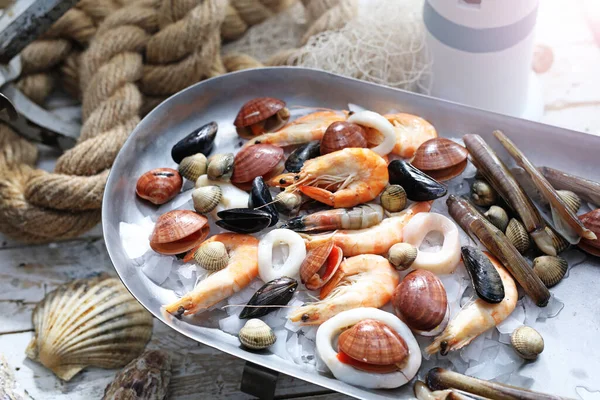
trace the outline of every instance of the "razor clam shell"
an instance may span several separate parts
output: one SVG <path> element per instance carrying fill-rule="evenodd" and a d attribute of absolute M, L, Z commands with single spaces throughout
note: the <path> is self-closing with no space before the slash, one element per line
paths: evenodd
<path fill-rule="evenodd" d="M 505 294 L 503 284 L 499 274 L 487 256 L 480 250 L 471 246 L 462 246 L 461 251 L 464 265 L 471 279 L 472 284 L 478 296 L 485 301 L 489 303 L 500 303 L 504 298 Z"/>
<path fill-rule="evenodd" d="M 600 206 L 600 183 L 584 178 L 569 174 L 565 172 L 548 167 L 543 166 L 538 168 L 538 169 L 556 190 L 569 190 L 579 195 L 582 199 L 595 205 Z"/>

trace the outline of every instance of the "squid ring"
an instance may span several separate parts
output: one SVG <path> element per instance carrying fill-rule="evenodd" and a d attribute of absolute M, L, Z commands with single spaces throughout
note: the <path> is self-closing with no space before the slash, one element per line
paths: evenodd
<path fill-rule="evenodd" d="M 395 315 L 375 308 L 357 308 L 342 312 L 322 324 L 317 331 L 316 344 L 318 354 L 337 379 L 355 386 L 373 389 L 383 388 L 387 389 L 400 387 L 410 381 L 417 373 L 421 364 L 421 352 L 418 344 L 410 329 Z M 345 329 L 365 319 L 373 319 L 381 322 L 393 329 L 403 338 L 407 345 L 409 352 L 407 363 L 401 371 L 388 373 L 378 373 L 362 371 L 342 362 L 338 358 L 338 352 L 334 349 L 332 344 L 335 338 Z"/>
<path fill-rule="evenodd" d="M 443 245 L 441 250 L 437 252 L 433 252 L 419 251 L 415 260 L 411 266 L 415 269 L 425 269 L 437 274 L 448 274 L 453 272 L 460 261 L 461 251 L 459 232 L 455 224 L 449 219 L 441 214 L 431 213 L 419 213 L 412 218 L 404 228 L 404 237 L 403 241 L 412 245 L 418 248 L 421 244 L 428 233 L 436 231 L 441 232 L 444 237 Z"/>
<path fill-rule="evenodd" d="M 265 282 L 284 276 L 294 278 L 298 276 L 300 267 L 306 256 L 306 247 L 304 241 L 301 236 L 297 233 L 288 229 L 274 229 L 265 235 L 260 241 L 258 245 L 258 258 L 259 276 Z M 277 268 L 273 265 L 272 256 L 274 246 L 284 242 L 289 248 L 289 254 L 284 263 L 281 267 Z"/>
<path fill-rule="evenodd" d="M 393 125 L 384 117 L 381 115 L 372 111 L 360 111 L 350 116 L 347 121 L 353 123 L 372 128 L 377 130 L 384 136 L 384 140 L 378 145 L 370 149 L 381 156 L 384 156 L 388 154 L 393 150 L 396 143 L 396 136 Z"/>

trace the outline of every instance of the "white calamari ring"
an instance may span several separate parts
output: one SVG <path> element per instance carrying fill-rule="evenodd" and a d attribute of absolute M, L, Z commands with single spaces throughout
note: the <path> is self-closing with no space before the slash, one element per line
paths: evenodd
<path fill-rule="evenodd" d="M 348 122 L 372 128 L 377 130 L 384 136 L 384 140 L 380 144 L 375 147 L 371 148 L 371 150 L 382 156 L 389 154 L 393 150 L 396 143 L 396 134 L 393 126 L 386 118 L 379 114 L 372 111 L 361 111 L 351 115 L 347 120 Z"/>
<path fill-rule="evenodd" d="M 403 233 L 403 242 L 408 243 L 418 248 L 422 243 L 427 234 L 431 232 L 437 231 L 442 233 L 444 238 L 442 250 L 435 252 L 418 251 L 417 256 L 411 267 L 415 269 L 425 269 L 437 274 L 451 274 L 456 268 L 461 259 L 459 230 L 452 221 L 443 215 L 434 213 L 419 213 L 412 218 L 404 228 Z"/>
<path fill-rule="evenodd" d="M 417 373 L 421 364 L 421 351 L 417 342 L 410 329 L 398 318 L 393 314 L 374 308 L 356 308 L 339 313 L 322 324 L 318 329 L 316 337 L 316 345 L 318 354 L 337 379 L 352 385 L 372 389 L 388 389 L 400 387 L 410 381 Z M 345 328 L 366 319 L 373 319 L 384 323 L 397 332 L 406 342 L 409 352 L 407 364 L 402 370 L 390 373 L 378 373 L 362 371 L 340 361 L 337 357 L 337 352 L 333 347 L 333 341 Z"/>
<path fill-rule="evenodd" d="M 297 233 L 288 229 L 274 229 L 268 233 L 259 241 L 258 248 L 258 258 L 259 276 L 265 282 L 284 276 L 295 278 L 299 276 L 299 269 L 306 256 L 306 247 L 304 241 L 301 236 Z M 288 244 L 289 250 L 289 254 L 284 263 L 281 267 L 275 268 L 272 259 L 273 247 L 282 243 Z"/>

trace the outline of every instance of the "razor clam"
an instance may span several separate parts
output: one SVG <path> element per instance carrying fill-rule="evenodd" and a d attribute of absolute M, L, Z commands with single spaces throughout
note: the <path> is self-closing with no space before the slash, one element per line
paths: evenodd
<path fill-rule="evenodd" d="M 492 264 L 487 256 L 480 250 L 471 246 L 463 246 L 461 250 L 463 261 L 467 271 L 471 279 L 472 284 L 478 296 L 485 301 L 489 303 L 498 303 L 502 301 L 505 295 L 502 281 L 499 274 Z"/>
<path fill-rule="evenodd" d="M 539 167 L 538 169 L 556 190 L 569 190 L 579 195 L 583 200 L 600 206 L 600 183 L 580 177 L 576 176 L 548 167 Z"/>
<path fill-rule="evenodd" d="M 497 130 L 493 134 L 501 143 L 519 165 L 527 172 L 538 189 L 550 204 L 555 229 L 572 244 L 577 244 L 581 237 L 591 240 L 596 239 L 596 235 L 590 230 L 586 228 L 568 206 L 560 195 L 556 191 L 548 181 L 525 156 L 505 134 Z"/>
<path fill-rule="evenodd" d="M 533 300 L 540 307 L 546 306 L 550 297 L 550 293 L 544 284 L 534 272 L 528 263 L 514 246 L 510 242 L 507 237 L 484 217 L 479 212 L 469 201 L 450 195 L 446 202 L 450 216 L 456 221 L 467 234 L 472 234 L 477 237 L 482 244 L 505 266 Z"/>
<path fill-rule="evenodd" d="M 263 285 L 252 297 L 239 315 L 239 319 L 258 318 L 281 308 L 272 306 L 286 306 L 291 299 L 298 286 L 298 282 L 294 279 L 285 276 L 270 281 Z M 259 307 L 261 306 L 269 306 L 267 307 Z"/>
<path fill-rule="evenodd" d="M 546 224 L 535 207 L 506 167 L 484 140 L 478 135 L 468 134 L 463 136 L 463 140 L 470 154 L 471 161 L 498 193 L 513 209 L 518 215 L 523 224 L 537 245 L 540 250 L 549 255 L 556 255 L 556 251 L 553 245 L 550 237 L 545 230 Z"/>

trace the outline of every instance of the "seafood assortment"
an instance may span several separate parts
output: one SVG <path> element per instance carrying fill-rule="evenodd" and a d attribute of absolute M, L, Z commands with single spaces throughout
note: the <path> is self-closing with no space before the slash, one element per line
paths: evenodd
<path fill-rule="evenodd" d="M 443 355 L 461 349 L 508 318 L 517 306 L 519 284 L 538 307 L 547 306 L 551 295 L 548 289 L 561 283 L 568 270 L 568 259 L 557 255 L 573 244 L 593 255 L 600 256 L 600 209 L 577 216 L 583 200 L 597 204 L 600 184 L 546 167 L 536 168 L 506 135 L 496 130 L 495 137 L 530 177 L 542 196 L 531 199 L 493 149 L 479 135 L 466 134 L 461 141 L 438 137 L 435 127 L 418 116 L 400 113 L 383 115 L 368 110 L 358 111 L 319 109 L 294 119 L 296 111 L 282 100 L 268 97 L 253 99 L 242 105 L 232 125 L 240 139 L 238 152 L 211 154 L 219 127 L 212 121 L 177 142 L 170 153 L 178 166 L 153 169 L 140 176 L 136 186 L 137 197 L 170 211 L 159 214 L 148 241 L 151 251 L 166 257 L 179 257 L 199 275 L 192 289 L 163 306 L 164 317 L 181 319 L 180 323 L 197 324 L 203 313 L 225 308 L 237 327 L 225 331 L 236 334 L 244 350 L 273 352 L 286 340 L 270 325 L 276 316 L 285 316 L 287 330 L 312 329 L 317 356 L 336 379 L 367 388 L 396 388 L 411 381 L 421 366 L 421 350 L 414 335 L 418 335 L 426 353 Z M 436 368 L 427 375 L 427 383 L 415 382 L 416 398 L 460 397 L 466 379 L 483 395 L 506 389 Z M 532 361 L 543 352 L 543 338 L 532 328 L 523 326 L 510 335 L 512 345 L 519 356 Z M 71 361 L 53 361 L 43 343 L 34 339 L 28 354 L 67 379 L 86 365 L 106 365 L 89 361 L 74 368 Z M 471 161 L 478 173 L 463 198 L 449 193 L 451 182 L 461 178 Z M 470 300 L 461 302 L 448 286 L 448 277 L 461 272 L 472 287 Z M 186 195 L 195 211 L 163 205 Z M 431 210 L 435 201 L 446 207 L 450 218 Z M 547 221 L 536 205 L 549 207 L 553 219 Z M 194 183 L 194 189 L 182 192 L 184 178 Z M 36 338 L 44 336 L 38 329 L 48 329 L 47 325 L 36 324 Z M 473 240 L 469 244 L 463 239 L 459 227 Z M 38 313 L 36 318 L 48 318 L 49 312 Z M 66 329 L 62 334 L 76 334 L 75 330 Z"/>

